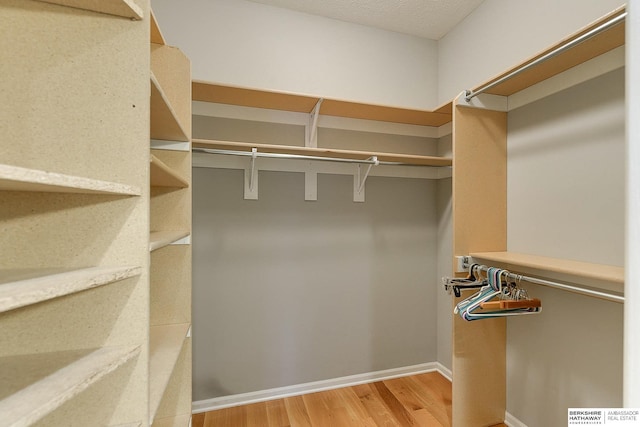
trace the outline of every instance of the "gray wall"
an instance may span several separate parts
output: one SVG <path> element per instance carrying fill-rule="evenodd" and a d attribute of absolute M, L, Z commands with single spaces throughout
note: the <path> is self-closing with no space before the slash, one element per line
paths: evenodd
<path fill-rule="evenodd" d="M 367 181 L 366 203 L 353 203 L 352 177 L 329 175 L 318 175 L 318 202 L 304 202 L 304 176 L 294 173 L 260 172 L 260 200 L 244 201 L 242 191 L 243 171 L 196 168 L 193 175 L 194 319 L 194 400 L 198 400 L 435 361 L 437 325 L 436 296 L 436 239 L 438 231 L 435 206 L 436 181 L 370 177 Z"/>
<path fill-rule="evenodd" d="M 624 265 L 624 70 L 620 69 L 516 110 L 509 112 L 508 154 L 508 249 L 513 251 L 615 265 Z M 618 407 L 622 405 L 622 361 L 623 305 L 529 284 L 528 293 L 543 300 L 543 312 L 539 315 L 508 319 L 507 355 L 508 363 L 507 411 L 529 426 L 566 425 L 567 407 Z"/>

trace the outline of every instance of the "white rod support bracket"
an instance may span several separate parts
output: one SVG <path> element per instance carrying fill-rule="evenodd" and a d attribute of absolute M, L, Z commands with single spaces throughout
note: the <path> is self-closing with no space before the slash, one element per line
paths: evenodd
<path fill-rule="evenodd" d="M 377 156 L 372 156 L 371 159 L 373 163 L 367 165 L 367 168 L 363 175 L 362 170 L 362 165 L 358 163 L 356 173 L 354 177 L 354 202 L 364 202 L 364 189 L 365 183 L 368 177 L 373 166 L 379 165 L 379 162 Z"/>
<path fill-rule="evenodd" d="M 306 127 L 306 135 L 305 146 L 310 147 L 317 148 L 317 127 L 319 116 L 320 108 L 324 98 L 320 98 L 317 102 L 313 110 L 309 115 L 309 119 L 308 124 Z"/>
<path fill-rule="evenodd" d="M 308 122 L 306 126 L 305 141 L 305 146 L 308 147 L 317 148 L 317 126 L 320 108 L 323 98 L 320 98 L 309 116 Z M 317 201 L 317 174 L 311 166 L 309 171 L 305 171 L 305 201 Z"/>
<path fill-rule="evenodd" d="M 317 201 L 317 178 L 318 174 L 310 164 L 309 168 L 310 170 L 305 171 L 304 176 L 305 174 L 305 201 Z"/>
<path fill-rule="evenodd" d="M 258 176 L 256 168 L 257 150 L 256 148 L 252 148 L 251 159 L 249 168 L 245 169 L 245 184 L 244 199 L 249 200 L 258 200 Z"/>

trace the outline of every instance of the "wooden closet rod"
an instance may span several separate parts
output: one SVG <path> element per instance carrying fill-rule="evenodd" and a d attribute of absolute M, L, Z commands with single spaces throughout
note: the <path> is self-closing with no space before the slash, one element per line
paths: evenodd
<path fill-rule="evenodd" d="M 356 159 L 333 157 L 329 157 L 306 155 L 275 153 L 255 152 L 216 149 L 200 148 L 194 147 L 191 151 L 196 152 L 209 154 L 230 155 L 252 157 L 274 158 L 300 160 L 308 160 L 332 162 L 350 163 L 355 164 L 381 165 L 398 166 L 438 167 L 443 167 L 441 166 L 432 166 L 399 162 L 381 161 L 377 160 L 377 155 L 367 159 Z"/>
<path fill-rule="evenodd" d="M 574 39 L 568 41 L 564 44 L 531 62 L 525 64 L 496 80 L 486 84 L 475 90 L 465 90 L 465 100 L 468 102 L 473 98 L 482 93 L 531 68 L 556 56 L 561 53 L 574 47 L 592 37 L 624 21 L 628 12 L 625 11 L 589 31 Z"/>
<path fill-rule="evenodd" d="M 508 276 L 510 279 L 518 281 L 523 280 L 531 283 L 538 284 L 563 290 L 597 298 L 620 303 L 624 303 L 625 300 L 623 296 L 617 294 L 569 285 L 564 283 L 555 282 L 542 279 L 513 273 L 509 272 Z M 481 264 L 478 268 L 486 273 L 489 267 Z M 471 264 L 465 258 L 464 267 L 468 269 Z"/>

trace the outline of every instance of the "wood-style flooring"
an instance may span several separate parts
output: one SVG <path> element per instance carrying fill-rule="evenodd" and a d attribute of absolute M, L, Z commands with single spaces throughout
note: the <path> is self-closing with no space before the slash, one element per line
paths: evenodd
<path fill-rule="evenodd" d="M 360 385 L 229 408 L 193 415 L 192 427 L 341 427 L 364 426 L 368 427 L 385 426 L 413 426 L 446 427 L 451 426 L 451 384 L 447 379 L 437 372 L 421 374 Z"/>

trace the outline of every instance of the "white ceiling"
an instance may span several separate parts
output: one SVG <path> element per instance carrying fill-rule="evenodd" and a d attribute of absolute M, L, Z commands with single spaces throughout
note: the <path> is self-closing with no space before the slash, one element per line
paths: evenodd
<path fill-rule="evenodd" d="M 438 40 L 474 10 L 484 0 L 249 0 L 255 2 L 340 20 L 431 39 Z"/>

